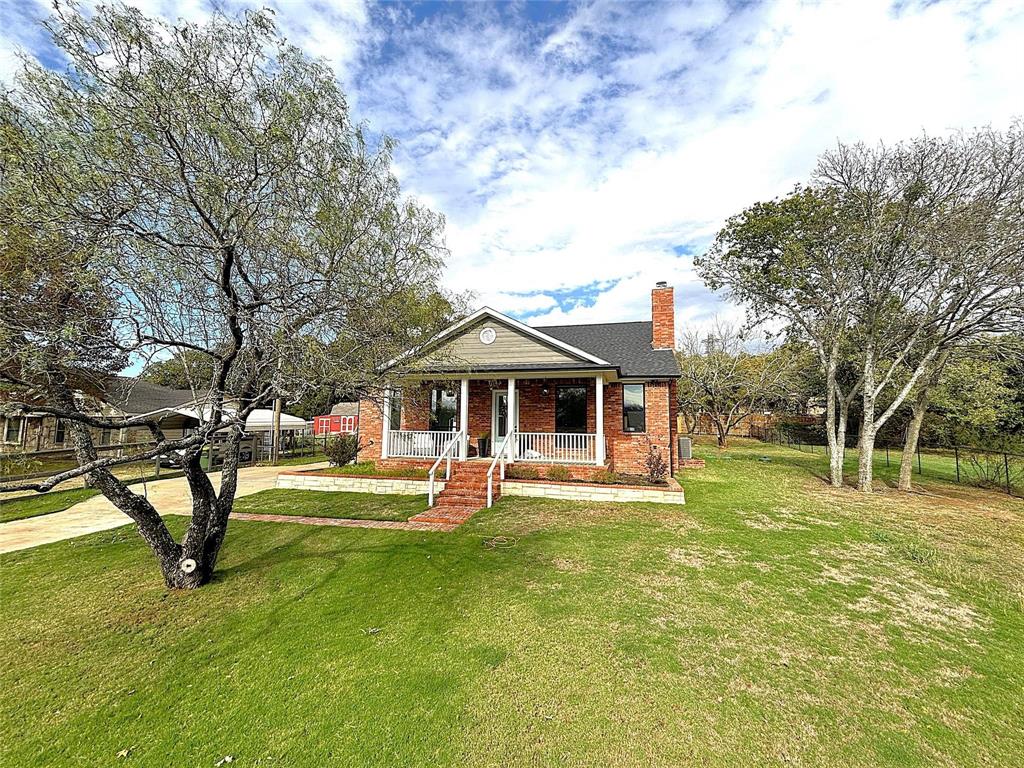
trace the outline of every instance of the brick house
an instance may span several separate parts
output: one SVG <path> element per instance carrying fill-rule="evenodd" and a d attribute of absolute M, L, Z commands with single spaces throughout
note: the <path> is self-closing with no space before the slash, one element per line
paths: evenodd
<path fill-rule="evenodd" d="M 652 290 L 650 321 L 531 327 L 486 307 L 464 318 L 410 354 L 399 385 L 380 399 L 364 399 L 360 404 L 360 459 L 384 463 L 431 463 L 446 451 L 458 461 L 488 460 L 502 452 L 508 460 L 542 465 L 567 464 L 574 476 L 584 478 L 600 467 L 627 474 L 641 474 L 649 451 L 659 450 L 674 472 L 679 460 L 676 452 L 678 364 L 674 355 L 674 290 L 662 282 Z"/>

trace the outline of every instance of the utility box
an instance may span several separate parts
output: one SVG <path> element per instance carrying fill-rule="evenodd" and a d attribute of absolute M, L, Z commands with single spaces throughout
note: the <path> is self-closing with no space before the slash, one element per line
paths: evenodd
<path fill-rule="evenodd" d="M 679 436 L 678 438 L 678 455 L 680 460 L 687 460 L 692 458 L 692 438 Z"/>

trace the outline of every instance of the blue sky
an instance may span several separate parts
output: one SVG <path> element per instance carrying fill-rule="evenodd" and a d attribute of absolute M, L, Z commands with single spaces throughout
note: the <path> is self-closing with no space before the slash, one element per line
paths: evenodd
<path fill-rule="evenodd" d="M 478 305 L 485 303 L 535 324 L 640 319 L 649 316 L 649 290 L 658 279 L 676 284 L 678 330 L 706 323 L 713 315 L 738 318 L 740 311 L 707 292 L 692 271 L 692 255 L 706 247 L 725 218 L 753 202 L 781 194 L 809 176 L 818 153 L 840 140 L 874 142 L 988 124 L 1002 126 L 1024 109 L 1020 43 L 1024 38 L 1024 4 L 1012 2 L 905 2 L 643 3 L 367 3 L 298 0 L 269 3 L 290 40 L 330 62 L 347 91 L 356 118 L 399 139 L 395 168 L 407 193 L 447 215 L 450 259 L 445 282 L 455 290 L 476 292 Z M 0 0 L 0 78 L 8 79 L 16 67 L 15 49 L 48 59 L 47 48 L 35 22 L 49 12 L 43 0 Z M 200 21 L 210 10 L 202 0 L 136 2 L 147 14 Z"/>

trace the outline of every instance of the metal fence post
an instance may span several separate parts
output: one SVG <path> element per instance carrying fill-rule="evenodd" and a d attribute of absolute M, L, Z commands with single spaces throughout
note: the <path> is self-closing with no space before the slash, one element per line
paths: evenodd
<path fill-rule="evenodd" d="M 887 443 L 885 447 L 886 460 L 886 464 L 887 468 L 890 466 L 889 447 Z"/>
<path fill-rule="evenodd" d="M 1012 495 L 1009 470 L 1008 455 L 1005 451 L 1004 453 L 1004 466 L 1006 485 L 1007 493 Z"/>
<path fill-rule="evenodd" d="M 954 446 L 954 450 L 956 466 L 956 481 L 959 485 L 960 481 L 960 472 L 959 459 L 958 446 Z"/>
<path fill-rule="evenodd" d="M 921 451 L 920 442 L 918 442 L 917 447 L 918 469 L 918 475 L 922 474 L 921 455 Z"/>

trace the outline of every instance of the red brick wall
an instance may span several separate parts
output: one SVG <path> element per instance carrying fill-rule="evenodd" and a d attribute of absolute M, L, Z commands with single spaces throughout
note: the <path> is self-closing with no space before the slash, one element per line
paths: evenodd
<path fill-rule="evenodd" d="M 653 288 L 651 296 L 652 304 L 652 322 L 653 326 L 652 337 L 652 345 L 654 349 L 673 349 L 675 345 L 674 300 L 674 289 L 670 286 Z"/>
<path fill-rule="evenodd" d="M 622 384 L 613 384 L 605 387 L 605 432 L 607 440 L 609 461 L 615 471 L 632 474 L 642 474 L 645 470 L 644 463 L 648 450 L 648 437 L 651 444 L 658 447 L 667 460 L 674 455 L 672 445 L 674 434 L 674 381 L 652 381 L 645 383 L 646 433 L 627 433 L 622 430 Z"/>
<path fill-rule="evenodd" d="M 381 455 L 381 443 L 383 424 L 381 406 L 376 400 L 367 398 L 360 401 L 359 408 L 359 439 L 360 447 L 358 457 L 358 461 L 379 460 Z"/>

